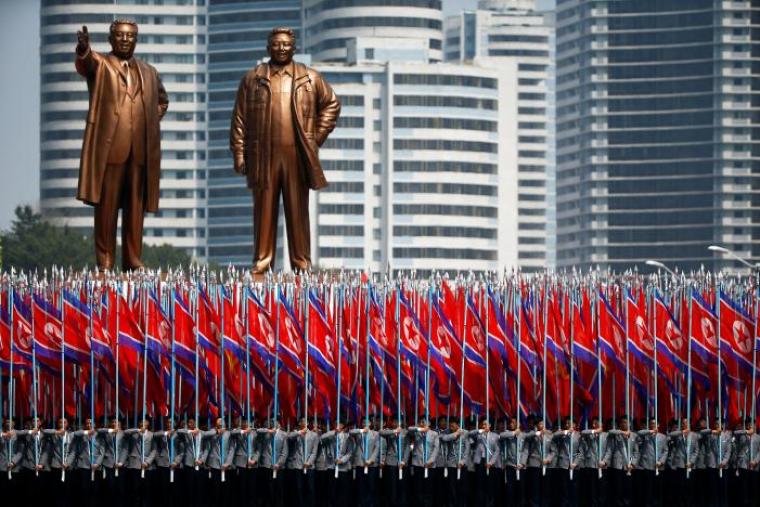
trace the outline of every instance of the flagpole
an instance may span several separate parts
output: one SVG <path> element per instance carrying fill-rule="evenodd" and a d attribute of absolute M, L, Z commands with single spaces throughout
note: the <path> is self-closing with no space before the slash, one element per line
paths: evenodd
<path fill-rule="evenodd" d="M 543 324 L 544 335 L 542 339 L 543 343 L 543 352 L 542 385 L 542 431 L 546 431 L 546 415 L 547 367 L 547 344 L 548 304 L 549 290 L 548 283 L 545 279 L 544 283 L 543 320 Z M 542 476 L 546 476 L 546 465 L 545 461 L 546 451 L 546 443 L 542 433 L 541 437 Z M 538 332 L 538 326 L 536 326 L 535 331 Z M 540 298 L 537 298 L 537 302 L 540 302 Z"/>
<path fill-rule="evenodd" d="M 64 432 L 61 441 L 62 457 L 61 478 L 61 482 L 65 482 L 66 470 L 63 464 L 66 458 L 66 446 L 65 448 L 66 438 L 65 429 L 63 426 L 63 422 L 65 419 L 65 359 L 64 355 L 65 345 L 65 319 L 63 311 L 61 311 L 61 321 L 62 323 L 61 330 L 62 335 L 61 344 L 61 422 L 62 420 L 61 428 Z M 58 301 L 63 302 L 63 268 L 61 268 L 60 275 L 60 287 L 57 288 L 60 292 Z M 11 383 L 13 380 L 12 375 L 11 377 Z M 13 399 L 8 400 L 12 402 Z M 11 410 L 13 405 L 11 403 Z"/>
<path fill-rule="evenodd" d="M 13 384 L 14 346 L 15 325 L 13 321 L 14 311 L 14 287 L 15 269 L 11 267 L 11 273 L 9 279 L 9 316 L 11 328 L 10 331 L 10 359 L 9 370 L 8 393 L 9 414 L 8 421 L 8 428 L 9 432 L 14 430 L 13 423 L 13 399 L 14 401 Z M 11 463 L 12 459 L 12 440 L 8 438 L 7 451 L 7 463 Z M 12 480 L 12 472 L 9 467 L 7 474 L 8 480 Z M 32 321 L 34 320 L 33 309 L 32 305 Z M 0 412 L 2 412 L 2 405 L 0 405 Z M 35 302 L 32 299 L 32 304 Z M 33 350 L 35 348 L 33 343 Z"/>
<path fill-rule="evenodd" d="M 171 385 L 170 390 L 171 394 L 170 403 L 170 421 L 171 426 L 168 431 L 173 431 L 175 422 L 175 357 L 176 328 L 175 297 L 176 286 L 170 276 L 168 282 L 170 303 L 169 308 L 169 312 L 171 324 Z M 174 470 L 173 466 L 175 451 L 175 439 L 170 435 L 169 457 L 170 461 L 170 483 L 174 483 Z"/>
<path fill-rule="evenodd" d="M 33 407 L 34 429 L 39 430 L 39 411 L 38 407 L 39 401 L 38 391 L 39 387 L 39 372 L 37 371 L 36 348 L 34 345 L 35 329 L 33 314 L 31 319 L 32 339 L 32 369 L 33 391 Z M 33 436 L 35 443 L 35 476 L 39 475 L 37 468 L 40 463 L 40 438 L 39 433 Z M 35 275 L 32 285 L 29 288 L 30 295 L 33 297 L 39 285 Z M 2 411 L 2 401 L 0 398 L 0 416 Z M 13 319 L 11 318 L 9 322 L 13 327 Z"/>
<path fill-rule="evenodd" d="M 192 286 L 193 306 L 195 329 L 195 363 L 194 368 L 195 382 L 196 386 L 194 395 L 195 413 L 195 423 L 197 428 L 199 424 L 199 397 L 200 393 L 199 364 L 199 328 L 198 324 L 199 310 L 199 281 L 196 273 L 193 277 Z M 200 444 L 193 435 L 193 447 L 195 462 L 195 471 L 199 470 L 198 462 L 200 454 Z"/>
<path fill-rule="evenodd" d="M 431 351 L 432 343 L 431 339 L 432 329 L 432 316 L 433 308 L 432 304 L 434 295 L 433 278 L 431 274 L 430 286 L 428 289 L 428 311 L 427 344 L 427 357 L 425 383 L 425 416 L 426 424 L 430 427 L 430 409 L 429 405 L 430 395 L 430 371 Z M 424 471 L 424 478 L 428 479 L 428 469 L 427 462 L 428 456 L 427 437 L 423 438 L 423 452 L 425 464 Z"/>
<path fill-rule="evenodd" d="M 520 426 L 521 404 L 520 405 L 521 389 L 521 365 L 522 361 L 521 354 L 521 338 L 522 294 L 518 276 L 514 281 L 514 297 L 516 301 L 515 312 L 515 324 L 517 328 L 517 333 L 515 333 L 515 340 L 517 344 L 516 348 L 517 352 L 517 370 L 516 393 L 516 412 L 518 424 L 518 429 Z M 517 456 L 521 456 L 522 448 L 521 441 L 518 437 L 517 442 Z M 520 468 L 516 467 L 516 480 L 520 481 Z"/>
<path fill-rule="evenodd" d="M 114 418 L 117 423 L 116 431 L 119 431 L 119 413 L 120 409 L 119 400 L 120 368 L 119 362 L 120 358 L 120 334 L 119 330 L 120 322 L 119 310 L 121 297 L 121 280 L 114 279 L 112 289 L 115 293 L 115 310 L 109 307 L 109 311 L 116 311 L 115 320 L 116 324 L 115 335 L 116 350 L 115 359 L 115 401 Z M 118 461 L 117 457 L 119 453 L 118 439 L 114 435 L 114 453 L 115 461 Z M 114 476 L 118 478 L 119 472 L 119 467 L 114 463 Z"/>
<path fill-rule="evenodd" d="M 652 297 L 653 307 L 653 318 L 654 324 L 653 329 L 653 333 L 654 375 L 653 380 L 654 386 L 654 418 L 656 427 L 659 428 L 658 386 L 658 363 L 657 344 L 658 340 L 657 333 L 657 310 L 656 293 L 657 289 L 656 286 L 652 289 L 653 293 Z M 655 464 L 657 463 L 658 455 L 657 457 L 658 451 L 655 437 L 654 455 L 655 453 Z M 659 469 L 655 465 L 655 476 L 659 475 Z"/>
<path fill-rule="evenodd" d="M 602 430 L 604 429 L 603 406 L 602 374 L 601 351 L 599 335 L 599 330 L 598 293 L 598 288 L 592 280 L 593 299 L 594 303 L 592 309 L 593 320 L 596 324 L 596 330 L 597 334 L 596 339 L 597 365 L 597 385 L 598 407 L 598 414 L 599 420 Z M 601 462 L 602 455 L 601 438 L 598 438 L 597 447 L 598 458 Z M 603 473 L 601 467 L 597 465 L 598 471 L 598 478 L 602 479 Z"/>
<path fill-rule="evenodd" d="M 141 281 L 141 293 L 143 298 L 141 302 L 143 310 L 144 319 L 143 342 L 143 374 L 142 397 L 142 421 L 139 423 L 143 430 L 142 434 L 141 459 L 141 478 L 145 479 L 145 468 L 142 466 L 145 461 L 145 425 L 147 406 L 147 339 L 149 331 L 148 293 L 148 283 L 146 280 L 147 273 L 143 273 Z"/>
<path fill-rule="evenodd" d="M 751 408 L 752 410 L 751 415 L 752 427 L 755 429 L 757 406 L 756 378 L 757 372 L 757 354 L 758 344 L 757 340 L 758 312 L 758 297 L 760 297 L 760 288 L 756 288 L 755 309 L 755 327 L 756 329 L 753 338 L 753 368 L 751 394 L 752 396 Z M 750 445 L 750 450 L 752 449 Z"/>
<path fill-rule="evenodd" d="M 95 383 L 95 373 L 94 350 L 93 317 L 92 312 L 94 311 L 93 302 L 93 282 L 89 281 L 86 275 L 84 281 L 88 299 L 89 320 L 88 324 L 90 339 L 90 400 L 91 422 L 91 431 L 94 431 L 89 437 L 90 458 L 91 478 L 91 482 L 95 480 L 94 459 L 94 446 L 95 410 L 95 399 L 97 391 Z"/>
<path fill-rule="evenodd" d="M 276 315 L 275 320 L 276 324 L 275 333 L 275 369 L 274 388 L 273 411 L 274 426 L 277 425 L 279 409 L 278 403 L 279 403 L 279 360 L 280 320 L 281 291 L 279 282 L 275 281 L 274 289 L 275 291 L 275 307 Z M 275 462 L 276 456 L 276 441 L 274 434 L 272 437 L 272 465 L 273 471 L 272 478 L 277 479 L 277 470 Z"/>
<path fill-rule="evenodd" d="M 717 336 L 718 370 L 718 409 L 717 413 L 722 428 L 724 419 L 722 393 L 722 366 L 721 347 L 722 349 L 720 314 L 721 300 L 721 285 L 716 275 L 714 284 L 715 292 L 715 300 L 717 323 L 717 328 L 716 332 Z M 719 436 L 718 441 L 719 449 L 718 456 L 722 458 L 722 440 Z M 719 467 L 718 472 L 721 479 L 723 476 L 723 469 Z"/>
<path fill-rule="evenodd" d="M 220 415 L 223 422 L 225 418 L 225 335 L 225 300 L 227 296 L 223 279 L 223 271 L 220 271 L 220 282 L 218 286 L 218 293 L 220 296 L 220 303 L 221 329 L 220 352 L 221 359 L 220 374 Z M 221 476 L 222 482 L 224 482 L 224 471 L 222 471 Z"/>
<path fill-rule="evenodd" d="M 630 371 L 629 336 L 630 336 L 628 327 L 629 323 L 628 316 L 628 292 L 626 287 L 623 287 L 624 301 L 623 307 L 625 331 L 625 343 L 626 347 L 625 354 L 626 361 L 625 384 L 625 409 L 630 425 L 632 421 L 631 412 L 630 385 Z M 627 442 L 628 466 L 627 475 L 631 475 L 632 456 L 631 439 L 628 437 Z"/>
<path fill-rule="evenodd" d="M 340 411 L 342 391 L 341 377 L 342 373 L 342 357 L 343 325 L 343 300 L 344 294 L 343 275 L 341 272 L 340 279 L 340 286 L 338 294 L 337 317 L 336 319 L 338 330 L 336 334 L 336 343 L 338 351 L 337 379 L 336 414 L 336 426 L 335 431 L 337 432 L 339 428 L 341 416 Z M 335 439 L 336 444 L 335 455 L 339 456 L 339 439 L 337 433 Z M 339 466 L 336 458 L 335 471 L 335 478 L 338 479 L 339 475 Z"/>
<path fill-rule="evenodd" d="M 687 352 L 687 397 L 686 416 L 689 428 L 691 428 L 692 398 L 692 351 L 691 328 L 691 323 L 692 305 L 693 297 L 691 289 L 691 285 L 689 282 L 688 316 L 686 324 L 686 335 L 688 347 Z M 686 290 L 686 284 L 683 289 Z"/>
<path fill-rule="evenodd" d="M 399 430 L 397 438 L 398 475 L 399 480 L 403 480 L 402 453 L 402 440 L 400 428 L 402 427 L 402 415 L 401 362 L 401 336 L 400 311 L 400 297 L 401 285 L 399 279 L 395 289 L 395 311 L 396 335 L 397 379 L 397 427 Z"/>
<path fill-rule="evenodd" d="M 574 427 L 574 378 L 575 370 L 574 347 L 574 325 L 573 321 L 574 315 L 574 309 L 575 289 L 571 288 L 570 308 L 565 310 L 570 312 L 570 351 L 570 392 L 569 394 L 570 422 Z M 571 461 L 573 454 L 572 449 L 573 445 L 572 436 L 569 440 L 570 449 L 569 454 Z M 569 479 L 573 481 L 573 469 L 571 465 L 569 472 Z"/>
<path fill-rule="evenodd" d="M 303 298 L 305 306 L 305 319 L 304 333 L 306 352 L 305 356 L 304 403 L 304 418 L 308 426 L 308 404 L 309 398 L 308 394 L 309 388 L 309 369 L 310 365 L 309 336 L 309 322 L 311 289 L 309 287 L 309 281 L 307 276 L 301 290 L 306 295 Z M 303 447 L 304 459 L 306 459 L 306 437 L 303 440 Z M 307 475 L 307 470 L 305 467 L 302 472 Z M 301 278 L 304 278 L 303 273 Z"/>
<path fill-rule="evenodd" d="M 467 308 L 467 295 L 468 287 L 465 287 L 464 296 L 464 303 L 463 328 L 461 336 L 461 345 L 462 349 L 461 358 L 461 375 L 460 398 L 460 420 L 459 424 L 460 428 L 464 428 L 464 402 L 465 370 L 466 339 L 467 331 L 467 317 L 468 313 Z M 461 463 L 463 454 L 463 438 L 461 435 L 458 440 L 458 459 L 457 463 Z M 457 480 L 461 480 L 461 467 L 457 466 Z"/>
<path fill-rule="evenodd" d="M 369 339 L 370 329 L 370 321 L 371 303 L 372 295 L 370 291 L 370 283 L 368 279 L 366 286 L 367 295 L 366 302 L 366 314 L 365 353 L 365 423 L 368 423 L 369 419 L 370 382 L 370 375 L 369 371 L 370 365 Z M 368 458 L 367 433 L 364 433 L 364 449 L 363 456 L 365 464 L 364 469 L 364 474 L 368 474 L 368 468 L 366 464 Z"/>

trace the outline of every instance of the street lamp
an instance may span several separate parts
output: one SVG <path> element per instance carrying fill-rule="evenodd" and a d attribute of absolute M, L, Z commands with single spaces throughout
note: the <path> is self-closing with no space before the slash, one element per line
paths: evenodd
<path fill-rule="evenodd" d="M 720 254 L 727 255 L 732 258 L 739 261 L 746 266 L 752 269 L 758 269 L 760 265 L 759 263 L 753 264 L 735 254 L 734 252 L 724 247 L 715 245 L 708 246 L 708 250 L 720 253 Z"/>
<path fill-rule="evenodd" d="M 651 266 L 659 268 L 664 270 L 673 276 L 677 276 L 675 272 L 674 272 L 661 262 L 654 260 L 645 260 L 645 264 Z"/>

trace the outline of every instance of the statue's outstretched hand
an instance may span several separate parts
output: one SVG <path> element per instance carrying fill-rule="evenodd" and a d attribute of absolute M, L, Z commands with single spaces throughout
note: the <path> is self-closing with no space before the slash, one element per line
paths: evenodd
<path fill-rule="evenodd" d="M 83 25 L 81 30 L 77 32 L 78 44 L 77 48 L 77 52 L 81 54 L 86 52 L 90 45 L 89 38 L 89 34 L 86 25 Z"/>

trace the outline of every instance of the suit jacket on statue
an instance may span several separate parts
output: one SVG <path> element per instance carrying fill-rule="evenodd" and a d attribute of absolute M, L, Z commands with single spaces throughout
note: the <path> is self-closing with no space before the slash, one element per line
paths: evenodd
<path fill-rule="evenodd" d="M 268 63 L 262 63 L 247 73 L 240 82 L 233 111 L 230 135 L 230 145 L 236 170 L 245 165 L 248 188 L 259 189 L 268 187 L 271 152 L 271 95 Z M 291 96 L 296 142 L 300 161 L 304 171 L 304 181 L 309 188 L 317 190 L 327 185 L 318 155 L 318 150 L 335 127 L 341 106 L 333 90 L 317 71 L 299 63 L 294 63 L 293 89 Z"/>
<path fill-rule="evenodd" d="M 92 205 L 99 204 L 105 170 L 120 118 L 119 112 L 127 94 L 126 74 L 114 54 L 102 55 L 90 49 L 83 55 L 76 55 L 76 68 L 78 73 L 87 79 L 90 98 L 81 155 L 77 199 Z M 159 123 L 168 108 L 168 97 L 155 68 L 136 58 L 132 58 L 139 76 L 144 112 L 146 141 L 145 146 L 146 195 L 145 202 L 146 211 L 153 212 L 158 211 L 160 160 L 160 132 Z"/>

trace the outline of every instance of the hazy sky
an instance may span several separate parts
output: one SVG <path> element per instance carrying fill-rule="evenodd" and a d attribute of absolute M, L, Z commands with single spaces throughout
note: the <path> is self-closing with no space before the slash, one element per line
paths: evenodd
<path fill-rule="evenodd" d="M 39 197 L 39 10 L 39 0 L 0 0 L 0 19 L 6 20 L 0 33 L 0 66 L 3 70 L 3 76 L 0 80 L 0 140 L 0 173 L 2 180 L 0 187 L 0 230 L 7 229 L 13 217 L 13 211 L 18 204 L 38 205 Z M 471 9 L 477 7 L 477 0 L 443 0 L 445 15 L 453 14 L 462 9 Z M 554 7 L 554 0 L 538 0 L 538 8 L 547 9 Z M 72 52 L 73 48 L 75 34 L 72 34 Z"/>

